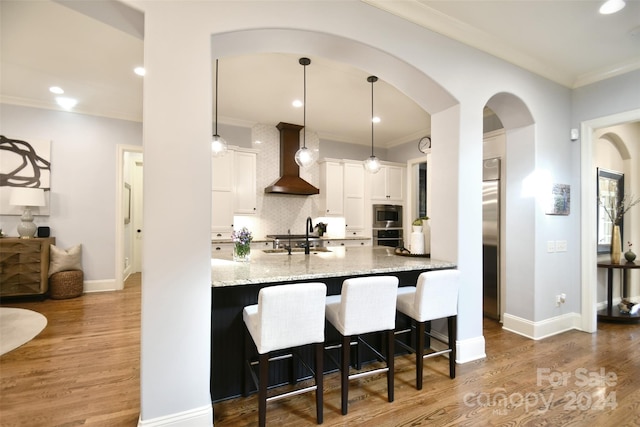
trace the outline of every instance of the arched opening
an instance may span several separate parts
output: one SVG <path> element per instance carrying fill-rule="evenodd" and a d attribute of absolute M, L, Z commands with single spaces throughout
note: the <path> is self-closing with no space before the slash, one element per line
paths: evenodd
<path fill-rule="evenodd" d="M 535 231 L 533 226 L 535 213 L 535 198 L 522 191 L 522 184 L 535 170 L 534 120 L 529 110 L 522 100 L 513 94 L 499 93 L 489 99 L 485 107 L 483 150 L 484 167 L 483 186 L 483 310 L 484 317 L 503 322 L 505 328 L 514 328 L 510 316 L 533 320 L 533 306 L 518 303 L 534 293 L 534 280 L 533 263 L 523 263 L 522 258 L 533 259 L 535 247 L 534 241 Z M 523 239 L 531 243 L 523 245 Z"/>

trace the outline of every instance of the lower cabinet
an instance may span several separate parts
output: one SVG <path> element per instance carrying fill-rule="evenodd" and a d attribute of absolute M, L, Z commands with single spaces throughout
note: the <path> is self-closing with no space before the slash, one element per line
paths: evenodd
<path fill-rule="evenodd" d="M 55 243 L 55 238 L 39 238 L 23 239 L 15 237 L 0 238 L 0 297 L 16 296 L 45 295 L 48 289 L 48 276 L 50 256 L 50 245 Z"/>

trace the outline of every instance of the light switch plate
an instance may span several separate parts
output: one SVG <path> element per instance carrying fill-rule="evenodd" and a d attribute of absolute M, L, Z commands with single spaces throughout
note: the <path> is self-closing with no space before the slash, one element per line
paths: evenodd
<path fill-rule="evenodd" d="M 555 242 L 555 248 L 556 252 L 566 252 L 567 250 L 567 241 L 565 240 L 559 240 Z"/>
<path fill-rule="evenodd" d="M 547 244 L 547 251 L 548 253 L 552 253 L 556 252 L 556 242 L 554 241 L 548 241 Z"/>

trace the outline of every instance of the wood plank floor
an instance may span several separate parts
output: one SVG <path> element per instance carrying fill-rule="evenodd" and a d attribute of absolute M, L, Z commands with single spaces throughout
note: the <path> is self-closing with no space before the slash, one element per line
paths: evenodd
<path fill-rule="evenodd" d="M 448 361 L 442 357 L 425 361 L 425 382 L 423 391 L 416 391 L 411 356 L 396 358 L 395 402 L 387 403 L 384 376 L 374 376 L 351 382 L 348 416 L 341 416 L 338 373 L 325 376 L 324 426 L 640 426 L 640 355 L 640 325 L 599 324 L 595 335 L 572 331 L 540 341 L 533 341 L 502 330 L 497 323 L 485 319 L 486 359 L 457 366 L 456 380 L 448 379 Z M 0 357 L 0 426 L 137 426 L 139 412 L 140 275 L 129 280 L 124 291 L 86 295 L 70 300 L 3 302 L 3 306 L 28 308 L 44 314 L 50 323 L 38 337 L 21 347 Z M 288 426 L 315 425 L 314 395 L 310 393 L 268 404 L 268 425 L 283 427 Z M 254 426 L 258 423 L 255 395 L 214 404 L 216 427 Z"/>

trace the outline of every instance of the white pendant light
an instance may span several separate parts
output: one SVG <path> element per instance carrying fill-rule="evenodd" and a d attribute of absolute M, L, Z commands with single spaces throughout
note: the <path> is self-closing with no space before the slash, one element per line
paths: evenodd
<path fill-rule="evenodd" d="M 227 152 L 228 148 L 227 143 L 218 133 L 217 124 L 218 126 L 218 59 L 216 59 L 216 64 L 215 87 L 216 91 L 215 100 L 215 128 L 211 143 L 211 149 L 213 157 L 219 157 L 224 156 Z"/>
<path fill-rule="evenodd" d="M 304 72 L 303 87 L 303 145 L 295 154 L 295 161 L 298 166 L 306 168 L 312 165 L 316 160 L 317 154 L 315 151 L 311 150 L 306 147 L 306 66 L 310 64 L 311 60 L 308 58 L 300 58 L 299 62 L 303 67 Z"/>
<path fill-rule="evenodd" d="M 375 76 L 368 76 L 367 81 L 371 83 L 371 156 L 363 162 L 363 166 L 368 172 L 373 174 L 377 173 L 380 169 L 381 165 L 379 160 L 374 154 L 374 107 L 373 84 L 379 79 Z"/>

